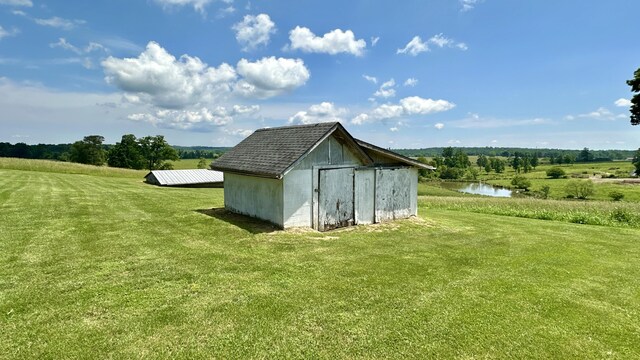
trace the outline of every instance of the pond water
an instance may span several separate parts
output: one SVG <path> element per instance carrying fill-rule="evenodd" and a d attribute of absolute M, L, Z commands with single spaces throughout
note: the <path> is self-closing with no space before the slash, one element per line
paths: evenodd
<path fill-rule="evenodd" d="M 446 187 L 464 193 L 481 195 L 495 197 L 512 197 L 512 190 L 506 189 L 499 187 L 493 186 L 489 184 L 483 183 L 458 183 L 452 182 L 450 183 L 446 183 Z"/>

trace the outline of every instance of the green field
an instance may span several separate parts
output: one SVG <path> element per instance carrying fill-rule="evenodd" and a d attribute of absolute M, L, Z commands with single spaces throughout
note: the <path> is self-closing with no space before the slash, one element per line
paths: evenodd
<path fill-rule="evenodd" d="M 267 224 L 224 212 L 222 188 L 161 188 L 142 183 L 142 172 L 0 158 L 0 358 L 328 358 L 640 358 L 640 230 L 631 223 L 574 224 L 570 219 L 542 220 L 519 215 L 518 210 L 535 212 L 546 208 L 551 215 L 573 210 L 576 202 L 551 200 L 526 204 L 524 199 L 491 199 L 457 196 L 455 192 L 422 185 L 418 218 L 390 223 L 356 227 L 324 233 L 307 230 L 279 231 Z M 632 217 L 640 213 L 637 204 L 625 200 L 624 208 Z M 604 202 L 593 202 L 591 206 L 592 216 Z"/>

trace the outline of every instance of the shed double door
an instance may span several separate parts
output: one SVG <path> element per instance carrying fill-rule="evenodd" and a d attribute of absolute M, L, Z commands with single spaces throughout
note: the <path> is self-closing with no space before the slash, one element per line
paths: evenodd
<path fill-rule="evenodd" d="M 319 169 L 318 187 L 319 191 L 318 198 L 318 230 L 323 231 L 353 225 L 355 221 L 354 196 L 354 168 L 336 168 L 332 169 Z"/>

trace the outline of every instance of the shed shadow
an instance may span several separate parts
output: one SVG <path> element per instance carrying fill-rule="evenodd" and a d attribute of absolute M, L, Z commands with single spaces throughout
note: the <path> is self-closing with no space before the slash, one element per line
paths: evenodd
<path fill-rule="evenodd" d="M 224 208 L 212 208 L 210 209 L 198 209 L 193 211 L 201 214 L 209 216 L 228 223 L 238 227 L 253 234 L 269 233 L 281 230 L 278 226 L 266 221 L 235 213 L 229 211 Z"/>

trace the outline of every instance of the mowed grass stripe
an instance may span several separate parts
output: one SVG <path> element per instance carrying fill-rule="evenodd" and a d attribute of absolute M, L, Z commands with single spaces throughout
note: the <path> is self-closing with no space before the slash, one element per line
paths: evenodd
<path fill-rule="evenodd" d="M 529 357 L 595 358 L 639 356 L 639 324 L 640 229 L 581 225 L 427 208 L 421 200 L 420 219 L 321 233 L 309 231 L 270 231 L 267 226 L 214 212 L 212 217 L 195 210 L 223 207 L 222 189 L 166 189 L 143 184 L 137 179 L 0 170 L 0 185 L 27 180 L 1 214 L 0 239 L 5 253 L 0 258 L 0 352 L 11 358 L 130 357 L 179 358 L 215 358 L 316 357 L 320 358 Z"/>

